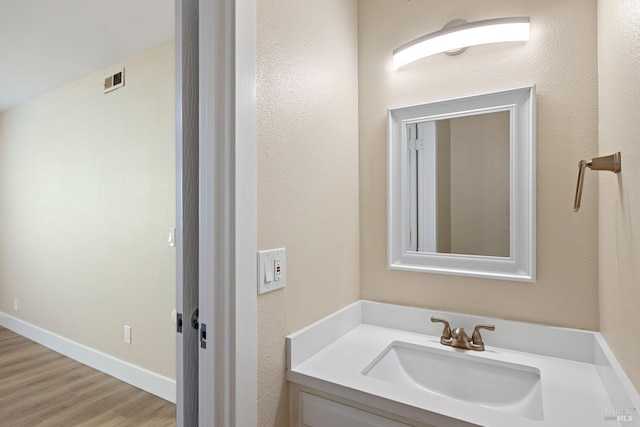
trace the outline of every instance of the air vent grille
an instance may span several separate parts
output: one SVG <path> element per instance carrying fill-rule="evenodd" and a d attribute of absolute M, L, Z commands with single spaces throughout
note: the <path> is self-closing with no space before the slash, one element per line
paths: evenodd
<path fill-rule="evenodd" d="M 125 82 L 125 78 L 124 67 L 123 69 L 109 76 L 105 77 L 104 82 L 104 93 L 110 92 L 124 86 Z"/>

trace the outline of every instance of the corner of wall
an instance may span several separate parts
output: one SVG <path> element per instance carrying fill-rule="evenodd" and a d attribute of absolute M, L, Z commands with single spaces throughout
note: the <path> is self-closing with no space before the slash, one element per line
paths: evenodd
<path fill-rule="evenodd" d="M 640 124 L 636 117 L 640 107 L 640 54 L 637 47 L 640 43 L 640 11 L 635 2 L 624 0 L 598 0 L 599 129 L 599 155 L 608 155 L 620 150 L 622 154 L 622 170 L 618 175 L 605 172 L 598 173 L 599 187 L 599 264 L 600 330 L 636 388 L 640 390 L 640 335 L 629 332 L 629 327 L 640 324 L 640 311 L 637 306 L 640 301 L 640 286 L 638 280 L 640 276 L 640 245 L 640 168 L 636 167 L 640 161 Z"/>

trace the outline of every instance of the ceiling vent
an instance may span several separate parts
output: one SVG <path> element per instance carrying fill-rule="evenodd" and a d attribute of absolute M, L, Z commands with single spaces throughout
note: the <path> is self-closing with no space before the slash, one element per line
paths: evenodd
<path fill-rule="evenodd" d="M 104 79 L 104 92 L 105 94 L 112 91 L 124 86 L 125 82 L 125 72 L 124 67 L 123 69 L 109 76 Z"/>

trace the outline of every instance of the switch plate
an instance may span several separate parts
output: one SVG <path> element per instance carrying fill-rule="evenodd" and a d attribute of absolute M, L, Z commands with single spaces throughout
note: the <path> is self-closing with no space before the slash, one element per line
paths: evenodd
<path fill-rule="evenodd" d="M 127 325 L 125 325 L 124 328 L 124 342 L 127 344 L 131 344 L 131 327 Z"/>
<path fill-rule="evenodd" d="M 171 247 L 175 247 L 175 237 L 176 229 L 174 228 L 168 228 L 167 233 L 167 246 Z"/>
<path fill-rule="evenodd" d="M 282 288 L 286 285 L 286 252 L 284 248 L 261 251 L 258 252 L 258 295 Z"/>
<path fill-rule="evenodd" d="M 14 298 L 13 303 L 13 307 L 14 311 L 18 311 L 18 298 Z"/>

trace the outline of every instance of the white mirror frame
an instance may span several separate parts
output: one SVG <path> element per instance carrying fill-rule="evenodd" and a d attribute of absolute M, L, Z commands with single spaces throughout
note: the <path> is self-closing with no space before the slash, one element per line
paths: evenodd
<path fill-rule="evenodd" d="M 536 270 L 536 112 L 535 85 L 525 87 L 411 106 L 388 109 L 388 265 L 390 269 L 530 282 L 535 282 Z M 510 257 L 503 257 L 408 251 L 405 231 L 408 225 L 407 198 L 407 140 L 405 128 L 407 124 L 433 120 L 445 119 L 506 110 L 510 111 Z"/>

